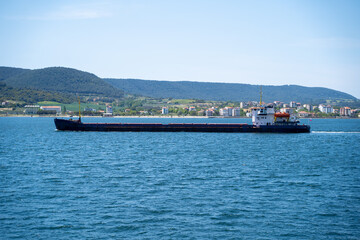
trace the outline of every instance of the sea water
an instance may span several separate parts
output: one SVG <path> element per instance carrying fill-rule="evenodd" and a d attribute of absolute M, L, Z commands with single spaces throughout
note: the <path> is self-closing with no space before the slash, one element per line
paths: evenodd
<path fill-rule="evenodd" d="M 52 118 L 0 118 L 0 239 L 360 239 L 360 119 L 306 119 L 301 122 L 311 126 L 312 133 L 294 134 L 219 133 L 83 132 L 57 132 Z M 87 122 L 245 122 L 250 123 L 250 119 L 151 119 L 83 118 Z"/>

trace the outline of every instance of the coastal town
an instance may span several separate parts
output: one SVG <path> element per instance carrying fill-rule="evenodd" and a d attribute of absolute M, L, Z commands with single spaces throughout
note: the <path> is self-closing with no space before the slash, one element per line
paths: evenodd
<path fill-rule="evenodd" d="M 228 118 L 251 117 L 251 108 L 261 105 L 258 101 L 240 102 L 223 102 L 195 100 L 176 100 L 172 99 L 158 100 L 158 102 L 149 105 L 144 102 L 127 106 L 118 102 L 108 103 L 94 100 L 94 104 L 86 102 L 80 104 L 86 107 L 80 107 L 81 114 L 84 116 L 118 117 L 125 116 L 138 116 L 181 117 L 213 117 Z M 269 103 L 262 102 L 262 105 L 273 106 L 276 112 L 286 113 L 297 116 L 299 118 L 360 118 L 360 108 L 353 109 L 347 106 L 336 106 L 328 104 L 323 104 L 315 105 L 307 103 L 301 103 L 294 101 L 288 103 L 277 101 Z M 79 114 L 79 107 L 76 103 L 70 105 L 53 102 L 47 102 L 36 104 L 21 104 L 11 101 L 3 101 L 0 107 L 0 116 L 75 116 Z"/>
<path fill-rule="evenodd" d="M 321 104 L 316 106 L 309 104 L 303 104 L 292 101 L 289 104 L 278 101 L 274 101 L 273 103 L 266 103 L 263 105 L 271 106 L 275 108 L 277 112 L 286 113 L 293 115 L 298 115 L 296 116 L 300 118 L 331 117 L 345 117 L 360 118 L 360 109 L 352 109 L 349 107 L 332 107 L 331 105 L 327 105 Z M 239 107 L 228 107 L 221 108 L 213 107 L 206 109 L 198 109 L 194 107 L 185 108 L 186 111 L 190 113 L 192 112 L 196 112 L 198 116 L 202 116 L 213 117 L 217 116 L 222 117 L 251 117 L 251 108 L 259 106 L 259 102 L 252 101 L 250 102 L 240 102 Z M 162 115 L 169 115 L 169 107 L 162 107 Z"/>

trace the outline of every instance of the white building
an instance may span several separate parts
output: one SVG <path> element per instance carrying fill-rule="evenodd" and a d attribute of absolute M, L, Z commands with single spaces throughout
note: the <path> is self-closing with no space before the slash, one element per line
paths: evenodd
<path fill-rule="evenodd" d="M 304 104 L 303 107 L 309 111 L 312 111 L 313 109 L 311 105 L 309 104 Z"/>
<path fill-rule="evenodd" d="M 236 107 L 237 108 L 233 108 L 232 111 L 232 116 L 237 117 L 241 116 L 240 115 L 240 108 Z"/>
<path fill-rule="evenodd" d="M 39 111 L 40 107 L 39 105 L 26 105 L 25 108 L 24 113 L 27 114 L 35 114 Z"/>
<path fill-rule="evenodd" d="M 219 110 L 219 112 L 220 116 L 229 117 L 229 116 L 233 116 L 233 111 L 232 113 L 233 108 L 231 107 L 226 107 Z"/>
<path fill-rule="evenodd" d="M 319 107 L 319 111 L 325 113 L 331 113 L 333 112 L 333 108 L 329 105 L 326 106 L 322 104 L 320 104 Z"/>
<path fill-rule="evenodd" d="M 343 116 L 351 116 L 351 108 L 347 107 L 342 107 L 344 108 L 340 108 L 340 115 Z"/>
<path fill-rule="evenodd" d="M 46 111 L 56 111 L 56 114 L 60 114 L 61 112 L 61 106 L 41 106 L 40 109 Z"/>
<path fill-rule="evenodd" d="M 113 115 L 113 110 L 111 106 L 109 105 L 107 105 L 106 108 L 105 113 L 103 113 L 103 117 L 112 117 Z"/>
<path fill-rule="evenodd" d="M 274 101 L 275 106 L 280 106 L 281 104 L 281 102 L 279 101 Z"/>
<path fill-rule="evenodd" d="M 162 114 L 165 115 L 169 114 L 169 111 L 167 107 L 162 107 Z"/>
<path fill-rule="evenodd" d="M 89 112 L 96 112 L 97 110 L 93 108 L 84 108 L 84 111 Z"/>
<path fill-rule="evenodd" d="M 112 107 L 109 105 L 107 105 L 106 108 L 106 113 L 108 114 L 112 114 Z"/>
<path fill-rule="evenodd" d="M 205 111 L 205 115 L 208 116 L 213 116 L 214 114 L 214 110 L 212 109 L 208 109 Z"/>
<path fill-rule="evenodd" d="M 194 111 L 196 111 L 196 108 L 194 107 L 189 107 L 189 112 Z"/>
<path fill-rule="evenodd" d="M 281 107 L 280 112 L 283 113 L 293 114 L 294 110 L 291 108 L 282 108 Z"/>
<path fill-rule="evenodd" d="M 309 116 L 309 113 L 304 111 L 300 111 L 299 113 L 298 111 L 298 116 L 302 118 L 305 118 Z"/>
<path fill-rule="evenodd" d="M 289 105 L 291 109 L 292 108 L 296 108 L 297 107 L 297 103 L 295 101 L 291 101 Z"/>
<path fill-rule="evenodd" d="M 221 108 L 219 111 L 220 116 L 228 117 L 229 115 L 229 113 L 227 109 L 225 108 Z"/>

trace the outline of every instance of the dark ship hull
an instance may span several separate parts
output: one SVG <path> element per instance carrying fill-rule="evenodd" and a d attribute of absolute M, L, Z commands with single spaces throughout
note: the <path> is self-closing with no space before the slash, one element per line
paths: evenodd
<path fill-rule="evenodd" d="M 168 124 L 152 123 L 82 123 L 81 121 L 77 120 L 54 119 L 57 130 L 68 131 L 99 131 L 138 132 L 229 132 L 244 133 L 248 132 L 269 133 L 310 133 L 310 126 L 306 125 L 290 124 L 269 125 L 259 126 L 244 124 L 233 124 L 211 123 L 172 123 Z"/>

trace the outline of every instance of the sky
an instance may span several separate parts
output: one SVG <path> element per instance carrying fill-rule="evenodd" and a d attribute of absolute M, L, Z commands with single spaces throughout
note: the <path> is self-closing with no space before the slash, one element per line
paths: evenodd
<path fill-rule="evenodd" d="M 251 0 L 180 0 L 96 0 L 31 0 L 0 0 L 0 66 L 16 67 L 35 69 L 56 66 L 70 67 L 89 72 L 103 78 L 135 78 L 157 80 L 243 83 L 265 85 L 280 85 L 293 84 L 312 87 L 325 87 L 349 93 L 360 99 L 360 1 L 356 0 Z"/>

